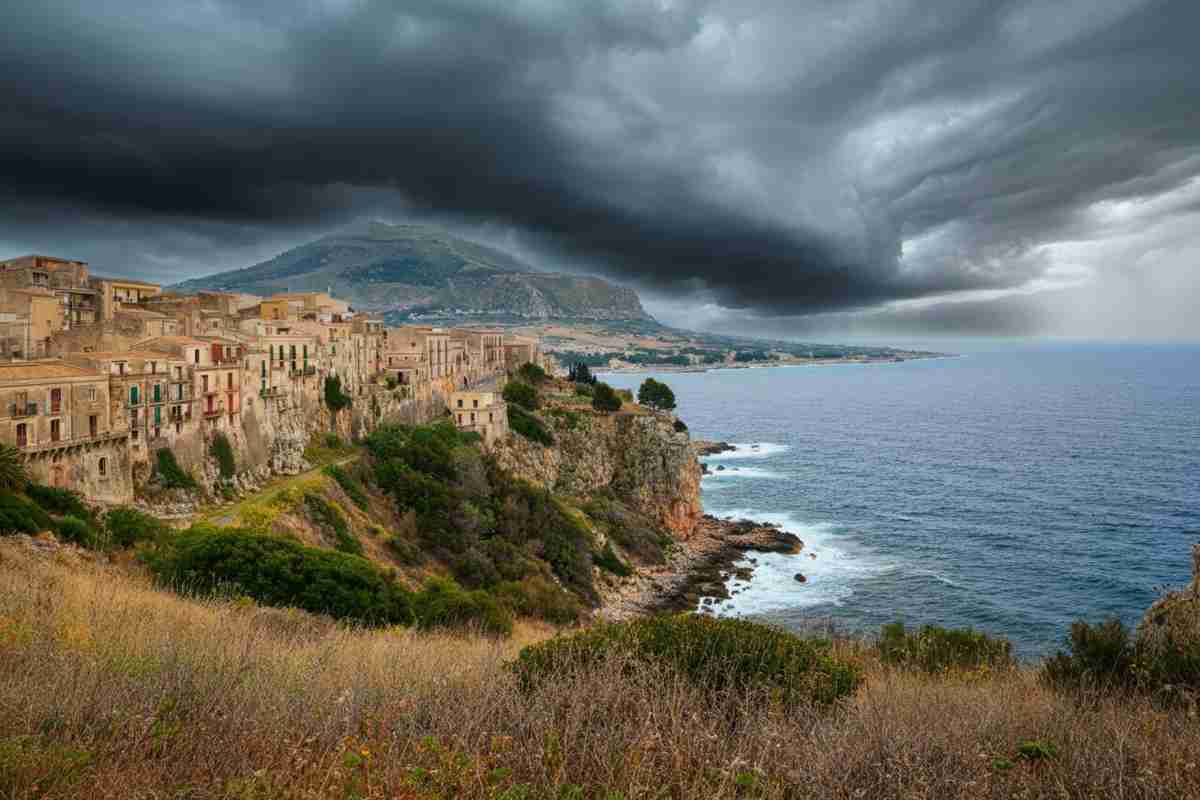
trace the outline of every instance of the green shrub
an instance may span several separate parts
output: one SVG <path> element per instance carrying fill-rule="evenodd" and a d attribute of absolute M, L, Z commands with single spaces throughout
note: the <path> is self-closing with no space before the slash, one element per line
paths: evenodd
<path fill-rule="evenodd" d="M 387 547 L 401 563 L 410 566 L 416 566 L 422 564 L 425 559 L 424 554 L 418 545 L 402 537 L 393 535 L 385 541 Z"/>
<path fill-rule="evenodd" d="M 193 477 L 179 466 L 172 451 L 165 447 L 156 451 L 156 462 L 158 476 L 164 487 L 171 489 L 194 489 L 197 485 Z"/>
<path fill-rule="evenodd" d="M 775 628 L 739 619 L 720 619 L 688 614 L 604 624 L 524 648 L 512 666 L 522 686 L 531 690 L 570 671 L 602 665 L 611 657 L 628 658 L 632 663 L 647 662 L 670 667 L 705 690 L 719 691 L 727 689 L 742 692 L 767 691 L 787 707 L 803 703 L 828 704 L 853 693 L 863 679 L 859 667 L 832 657 L 828 640 L 803 639 Z"/>
<path fill-rule="evenodd" d="M 362 485 L 352 476 L 338 465 L 332 464 L 325 467 L 323 472 L 334 480 L 352 502 L 362 510 L 368 510 L 370 501 Z"/>
<path fill-rule="evenodd" d="M 592 404 L 594 409 L 604 412 L 610 412 L 619 411 L 622 406 L 622 399 L 612 387 L 605 383 L 599 382 L 594 385 L 593 390 Z"/>
<path fill-rule="evenodd" d="M 1082 620 L 1073 623 L 1066 641 L 1066 652 L 1060 650 L 1042 665 L 1041 678 L 1049 685 L 1059 689 L 1109 689 L 1130 687 L 1134 681 L 1134 653 L 1128 630 L 1120 620 L 1114 617 L 1094 626 Z"/>
<path fill-rule="evenodd" d="M 510 429 L 522 436 L 530 440 L 545 446 L 552 446 L 555 440 L 552 434 L 545 426 L 541 420 L 518 405 L 508 404 L 508 419 Z"/>
<path fill-rule="evenodd" d="M 575 383 L 574 390 L 575 395 L 590 398 L 594 395 L 594 388 L 592 384 L 588 383 Z"/>
<path fill-rule="evenodd" d="M 676 418 L 673 423 L 673 427 L 676 432 L 688 432 L 688 426 L 680 419 Z"/>
<path fill-rule="evenodd" d="M 343 392 L 340 376 L 328 376 L 324 379 L 323 388 L 323 395 L 325 404 L 330 410 L 332 415 L 336 417 L 338 412 L 350 406 L 352 402 L 352 398 Z"/>
<path fill-rule="evenodd" d="M 26 493 L 39 507 L 48 512 L 55 514 L 71 515 L 80 519 L 87 519 L 91 517 L 93 512 L 83 501 L 79 494 L 67 489 L 47 486 L 34 483 L 30 483 L 26 488 Z"/>
<path fill-rule="evenodd" d="M 878 646 L 881 658 L 886 663 L 923 670 L 932 673 L 955 669 L 972 670 L 981 668 L 1006 669 L 1014 666 L 1010 642 L 1005 639 L 992 637 L 970 629 L 949 629 L 926 624 L 917 632 L 907 632 L 903 624 L 899 622 L 883 626 Z"/>
<path fill-rule="evenodd" d="M 469 547 L 462 553 L 453 558 L 450 565 L 456 578 L 465 586 L 473 588 L 486 588 L 494 585 L 499 582 L 500 578 L 499 572 L 490 557 L 477 548 Z"/>
<path fill-rule="evenodd" d="M 156 518 L 130 507 L 124 506 L 110 509 L 104 516 L 104 530 L 109 545 L 118 548 L 130 548 L 141 542 L 157 542 L 171 531 L 168 526 Z"/>
<path fill-rule="evenodd" d="M 57 523 L 58 537 L 64 541 L 93 549 L 97 544 L 96 532 L 86 520 L 73 516 L 65 516 Z"/>
<path fill-rule="evenodd" d="M 363 551 L 362 543 L 351 533 L 346 518 L 337 507 L 318 494 L 309 492 L 303 498 L 312 520 L 334 535 L 335 549 L 339 551 L 356 555 L 361 555 Z"/>
<path fill-rule="evenodd" d="M 439 578 L 430 578 L 422 590 L 413 596 L 412 602 L 416 623 L 423 628 L 448 627 L 476 627 L 483 632 L 508 636 L 512 630 L 512 615 L 493 596 L 482 590 L 466 591 L 453 581 Z"/>
<path fill-rule="evenodd" d="M 195 526 L 182 532 L 145 557 L 158 579 L 177 589 L 195 591 L 235 590 L 265 605 L 297 608 L 370 625 L 410 624 L 413 620 L 410 594 L 385 575 L 378 567 L 362 557 L 306 546 L 293 540 L 252 533 L 241 529 Z"/>
<path fill-rule="evenodd" d="M 593 560 L 596 566 L 609 572 L 622 577 L 626 577 L 632 574 L 633 570 L 626 564 L 622 562 L 613 550 L 611 542 L 607 542 L 603 551 L 593 557 Z"/>
<path fill-rule="evenodd" d="M 218 465 L 221 478 L 225 480 L 232 479 L 236 472 L 236 466 L 234 454 L 231 444 L 225 434 L 218 431 L 213 436 L 210 446 L 210 453 Z"/>
<path fill-rule="evenodd" d="M 43 509 L 25 498 L 7 491 L 0 491 L 0 534 L 9 534 L 20 533 L 33 534 L 56 528 L 55 523 Z"/>
<path fill-rule="evenodd" d="M 531 362 L 527 362 L 518 369 L 517 374 L 520 379 L 525 382 L 532 385 L 538 385 L 545 381 L 548 377 L 546 372 L 539 366 Z"/>
<path fill-rule="evenodd" d="M 576 622 L 583 613 L 583 607 L 577 598 L 551 581 L 539 575 L 531 575 L 519 581 L 515 580 L 506 581 L 497 585 L 492 591 L 497 598 L 520 616 L 536 617 L 556 625 L 567 625 Z"/>
<path fill-rule="evenodd" d="M 603 528 L 611 539 L 621 546 L 629 556 L 644 564 L 661 564 L 665 562 L 665 548 L 672 542 L 672 538 L 640 514 L 628 508 L 611 496 L 596 495 L 585 507 L 585 511 L 592 520 Z"/>
<path fill-rule="evenodd" d="M 539 406 L 539 401 L 536 389 L 530 384 L 518 381 L 510 381 L 505 386 L 502 393 L 503 399 L 510 404 L 514 404 L 529 410 L 536 410 Z"/>
<path fill-rule="evenodd" d="M 24 456 L 18 448 L 8 444 L 0 443 L 0 490 L 13 492 L 23 490 L 28 482 L 28 473 Z"/>

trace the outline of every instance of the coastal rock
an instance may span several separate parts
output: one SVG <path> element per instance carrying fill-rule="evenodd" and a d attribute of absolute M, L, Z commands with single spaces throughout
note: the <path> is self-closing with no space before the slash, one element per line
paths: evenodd
<path fill-rule="evenodd" d="M 1193 579 L 1189 585 L 1181 589 L 1167 594 L 1152 605 L 1145 614 L 1136 631 L 1138 651 L 1145 654 L 1150 662 L 1169 659 L 1172 654 L 1191 652 L 1200 652 L 1200 542 L 1192 547 L 1192 561 Z"/>
<path fill-rule="evenodd" d="M 692 442 L 692 447 L 697 456 L 701 457 L 720 454 L 726 452 L 731 452 L 736 450 L 735 446 L 727 442 L 721 441 L 696 440 Z"/>
<path fill-rule="evenodd" d="M 800 573 L 796 573 L 794 576 L 794 580 L 800 583 L 807 583 L 807 578 L 804 574 Z"/>

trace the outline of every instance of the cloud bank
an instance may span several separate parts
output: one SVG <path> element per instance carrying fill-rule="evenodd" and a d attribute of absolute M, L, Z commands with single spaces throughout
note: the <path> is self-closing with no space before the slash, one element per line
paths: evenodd
<path fill-rule="evenodd" d="M 92 261 L 97 270 L 168 280 L 240 267 L 362 216 L 429 218 L 511 244 L 559 268 L 599 272 L 643 288 L 671 320 L 686 323 L 703 306 L 716 327 L 982 332 L 1200 337 L 1196 315 L 1200 148 L 1200 60 L 1194 54 L 1200 5 L 1170 0 L 1069 0 L 1037 3 L 990 0 L 653 0 L 384 2 L 380 0 L 112 0 L 103 4 L 45 0 L 0 9 L 0 240 L 6 250 L 51 250 Z"/>

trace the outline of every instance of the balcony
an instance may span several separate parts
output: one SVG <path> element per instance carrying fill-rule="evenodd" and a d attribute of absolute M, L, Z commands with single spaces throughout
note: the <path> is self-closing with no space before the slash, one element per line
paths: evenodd
<path fill-rule="evenodd" d="M 202 412 L 205 419 L 214 419 L 222 416 L 225 412 L 224 406 L 218 406 L 211 409 L 206 409 Z"/>
<path fill-rule="evenodd" d="M 81 445 L 100 443 L 111 440 L 125 438 L 129 435 L 126 430 L 116 430 L 114 431 L 100 432 L 94 435 L 85 434 L 73 437 L 62 437 L 41 442 L 31 443 L 18 439 L 17 445 L 20 450 L 27 453 L 37 453 Z"/>
<path fill-rule="evenodd" d="M 316 374 L 316 367 L 310 365 L 302 368 L 292 369 L 290 373 L 292 377 L 297 377 L 312 376 Z"/>
<path fill-rule="evenodd" d="M 259 396 L 264 399 L 282 396 L 282 390 L 277 387 L 269 387 L 260 390 Z"/>
<path fill-rule="evenodd" d="M 37 403 L 27 403 L 20 407 L 14 403 L 9 405 L 10 415 L 14 418 L 23 418 L 36 416 L 38 412 L 38 408 Z"/>

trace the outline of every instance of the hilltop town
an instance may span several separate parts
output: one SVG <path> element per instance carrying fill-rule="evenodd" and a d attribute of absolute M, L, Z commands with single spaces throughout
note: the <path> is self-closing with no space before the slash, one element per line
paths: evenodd
<path fill-rule="evenodd" d="M 486 445 L 507 433 L 507 414 L 498 392 L 506 370 L 530 362 L 553 370 L 552 360 L 541 353 L 537 340 L 491 328 L 387 327 L 379 316 L 360 312 L 326 292 L 285 293 L 266 297 L 212 290 L 180 295 L 153 283 L 91 274 L 87 262 L 31 254 L 0 262 L 0 441 L 20 449 L 33 481 L 76 491 L 97 504 L 127 504 L 154 475 L 160 451 L 167 450 L 183 470 L 212 482 L 206 455 L 214 438 L 223 434 L 247 469 L 289 475 L 304 467 L 300 454 L 313 432 L 330 430 L 352 438 L 369 432 L 381 421 L 427 422 L 448 413 L 460 429 L 478 433 Z"/>

